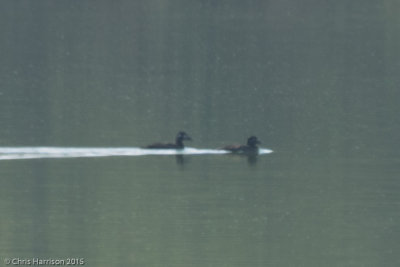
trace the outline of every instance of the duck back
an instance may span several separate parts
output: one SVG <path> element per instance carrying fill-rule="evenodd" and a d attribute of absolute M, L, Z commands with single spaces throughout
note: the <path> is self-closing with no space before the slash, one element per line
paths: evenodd
<path fill-rule="evenodd" d="M 175 141 L 175 143 L 156 143 L 145 146 L 144 148 L 151 149 L 182 149 L 184 148 L 184 144 L 183 141 L 189 141 L 193 140 L 191 138 L 186 132 L 180 131 L 177 135 Z"/>

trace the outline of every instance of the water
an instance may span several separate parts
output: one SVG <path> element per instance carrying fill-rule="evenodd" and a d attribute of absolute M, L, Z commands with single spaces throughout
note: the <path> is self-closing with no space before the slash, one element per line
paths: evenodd
<path fill-rule="evenodd" d="M 0 257 L 2 265 L 8 259 L 20 260 L 81 258 L 90 266 L 399 266 L 399 165 L 400 99 L 398 67 L 400 63 L 399 6 L 396 1 L 338 1 L 330 3 L 309 0 L 301 4 L 294 1 L 150 1 L 97 1 L 96 5 L 83 1 L 10 1 L 0 3 L 0 29 L 2 33 L 0 77 Z M 262 142 L 261 155 L 232 155 L 217 148 L 236 143 L 244 144 L 250 135 L 256 135 Z M 182 129 L 193 138 L 185 150 L 148 150 L 139 148 L 154 142 L 171 142 Z"/>

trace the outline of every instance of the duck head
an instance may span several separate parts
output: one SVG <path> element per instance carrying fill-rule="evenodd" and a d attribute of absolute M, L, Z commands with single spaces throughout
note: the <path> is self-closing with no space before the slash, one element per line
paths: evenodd
<path fill-rule="evenodd" d="M 249 137 L 247 141 L 247 145 L 250 147 L 255 147 L 258 145 L 256 144 L 261 144 L 261 143 L 257 138 L 256 136 L 253 136 Z"/>
<path fill-rule="evenodd" d="M 186 141 L 191 141 L 192 139 L 186 132 L 182 131 L 178 132 L 178 133 L 176 137 L 176 141 L 178 142 L 179 140 L 179 142 Z"/>

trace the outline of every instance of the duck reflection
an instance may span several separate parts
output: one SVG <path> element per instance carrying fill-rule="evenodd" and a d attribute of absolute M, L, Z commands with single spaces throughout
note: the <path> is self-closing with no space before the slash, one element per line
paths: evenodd
<path fill-rule="evenodd" d="M 175 157 L 177 165 L 184 166 L 187 162 L 188 164 L 188 159 L 183 156 L 185 155 L 176 155 Z"/>

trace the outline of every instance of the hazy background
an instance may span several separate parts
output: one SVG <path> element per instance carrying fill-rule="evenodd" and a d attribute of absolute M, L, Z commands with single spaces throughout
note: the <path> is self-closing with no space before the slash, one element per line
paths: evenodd
<path fill-rule="evenodd" d="M 263 146 L 274 150 L 275 154 L 260 156 L 255 163 L 244 158 L 222 155 L 185 157 L 183 161 L 171 156 L 126 157 L 93 159 L 43 159 L 0 162 L 0 257 L 85 258 L 89 266 L 399 266 L 399 198 L 400 62 L 400 2 L 392 0 L 334 1 L 226 1 L 156 1 L 1 1 L 0 6 L 0 146 L 68 146 L 137 147 L 156 141 L 172 141 L 179 130 L 186 130 L 195 139 L 189 146 L 211 148 L 244 141 L 253 134 L 263 141 Z"/>

